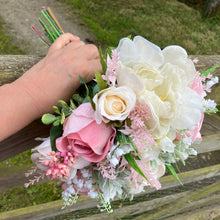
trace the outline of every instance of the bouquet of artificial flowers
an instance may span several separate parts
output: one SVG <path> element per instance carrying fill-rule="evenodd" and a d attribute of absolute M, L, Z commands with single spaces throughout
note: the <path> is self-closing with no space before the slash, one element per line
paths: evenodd
<path fill-rule="evenodd" d="M 197 72 L 194 65 L 196 61 L 189 59 L 186 50 L 179 46 L 168 46 L 162 50 L 156 45 L 137 35 L 134 39 L 126 38 L 121 39 L 117 48 L 112 50 L 107 50 L 105 59 L 101 52 L 100 54 L 104 75 L 96 71 L 94 80 L 87 84 L 79 77 L 82 84 L 78 94 L 74 94 L 69 105 L 63 101 L 58 102 L 60 108 L 54 106 L 55 115 L 45 114 L 42 118 L 43 123 L 52 125 L 50 137 L 44 140 L 42 144 L 33 149 L 32 159 L 40 172 L 40 176 L 29 183 L 33 183 L 46 175 L 54 179 L 58 179 L 63 189 L 62 196 L 66 205 L 72 205 L 76 200 L 79 194 L 84 194 L 90 197 L 99 199 L 106 210 L 111 213 L 110 202 L 115 199 L 131 198 L 136 194 L 144 190 L 145 186 L 158 189 L 162 188 L 159 180 L 167 170 L 179 180 L 174 168 L 180 160 L 185 165 L 185 160 L 191 155 L 196 155 L 197 151 L 193 147 L 193 143 L 201 140 L 200 130 L 203 122 L 204 113 L 215 113 L 217 109 L 214 101 L 206 98 L 206 93 L 211 91 L 211 86 L 218 82 L 218 78 L 211 75 L 216 66 L 202 73 Z"/>

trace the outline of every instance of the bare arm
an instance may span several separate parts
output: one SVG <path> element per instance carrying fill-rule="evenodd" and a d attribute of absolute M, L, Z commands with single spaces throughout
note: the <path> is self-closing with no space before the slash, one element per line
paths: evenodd
<path fill-rule="evenodd" d="M 24 127 L 34 120 L 40 117 L 47 112 L 51 112 L 53 105 L 56 105 L 58 100 L 68 100 L 74 92 L 79 86 L 78 76 L 81 75 L 87 83 L 89 81 L 94 77 L 94 71 L 96 70 L 101 71 L 101 67 L 99 59 L 99 54 L 97 48 L 93 45 L 86 45 L 75 36 L 71 34 L 64 34 L 57 39 L 51 47 L 46 57 L 26 72 L 24 75 L 14 82 L 0 87 L 0 101 L 1 105 L 0 112 L 0 141 L 6 138 Z"/>

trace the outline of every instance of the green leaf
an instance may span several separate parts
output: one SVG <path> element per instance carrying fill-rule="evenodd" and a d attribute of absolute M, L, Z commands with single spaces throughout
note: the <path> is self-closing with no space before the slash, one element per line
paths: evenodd
<path fill-rule="evenodd" d="M 61 114 L 61 113 L 58 107 L 57 106 L 53 106 L 53 109 L 55 113 L 60 114 Z"/>
<path fill-rule="evenodd" d="M 95 112 L 95 104 L 91 98 L 89 97 L 87 97 L 88 100 L 92 106 L 92 107 Z"/>
<path fill-rule="evenodd" d="M 77 108 L 78 107 L 74 104 L 72 98 L 70 101 L 70 106 L 72 110 L 73 108 L 73 110 Z"/>
<path fill-rule="evenodd" d="M 176 181 L 177 179 L 182 186 L 183 184 L 180 180 L 175 170 L 172 165 L 167 163 L 168 164 L 165 164 L 167 169 L 176 179 Z"/>
<path fill-rule="evenodd" d="M 123 124 L 123 122 L 119 121 L 111 121 L 107 123 L 106 122 L 106 127 L 110 127 L 108 126 L 113 125 L 115 127 L 120 128 Z"/>
<path fill-rule="evenodd" d="M 178 163 L 174 163 L 174 165 L 179 173 L 181 173 L 181 172 L 177 164 Z"/>
<path fill-rule="evenodd" d="M 69 116 L 72 112 L 70 108 L 66 102 L 62 100 L 60 100 L 59 99 L 58 104 L 62 109 L 61 110 L 61 114 L 63 112 L 65 116 Z"/>
<path fill-rule="evenodd" d="M 102 77 L 101 73 L 100 73 L 97 71 L 95 71 L 95 77 L 100 90 L 100 91 L 107 88 L 107 83 Z"/>
<path fill-rule="evenodd" d="M 53 126 L 58 126 L 60 124 L 61 120 L 59 119 L 57 120 L 54 122 L 53 121 Z"/>
<path fill-rule="evenodd" d="M 219 64 L 217 65 L 216 65 L 213 67 L 201 73 L 200 76 L 208 76 L 208 74 L 211 74 L 216 68 L 220 66 L 220 64 Z"/>
<path fill-rule="evenodd" d="M 62 108 L 69 108 L 68 104 L 64 101 L 63 100 L 59 100 L 58 103 L 58 105 Z"/>
<path fill-rule="evenodd" d="M 85 84 L 85 83 L 82 77 L 79 75 L 79 80 L 81 84 Z"/>
<path fill-rule="evenodd" d="M 48 113 L 43 115 L 41 120 L 43 124 L 49 125 L 50 124 L 57 120 L 57 117 L 51 114 Z"/>
<path fill-rule="evenodd" d="M 117 139 L 120 145 L 127 145 L 131 144 L 133 148 L 135 155 L 137 155 L 137 151 L 136 148 L 131 139 L 128 135 L 126 135 L 121 132 L 117 131 L 116 135 L 117 137 Z"/>
<path fill-rule="evenodd" d="M 87 85 L 81 76 L 79 76 L 79 80 L 82 85 L 83 83 L 86 89 L 86 97 L 89 96 L 89 89 Z"/>
<path fill-rule="evenodd" d="M 95 87 L 94 85 L 93 91 L 93 95 L 94 95 L 100 91 L 98 84 L 97 83 Z"/>
<path fill-rule="evenodd" d="M 99 47 L 100 63 L 101 62 L 103 73 L 105 73 L 107 69 L 107 65 L 103 55 L 101 47 Z"/>
<path fill-rule="evenodd" d="M 65 114 L 62 108 L 62 116 L 61 114 L 62 117 L 60 123 L 63 124 L 65 120 L 66 116 L 65 118 Z"/>
<path fill-rule="evenodd" d="M 139 167 L 134 158 L 131 152 L 129 153 L 124 155 L 124 157 L 127 161 L 130 166 L 140 175 L 143 177 L 151 184 L 150 182 Z"/>
<path fill-rule="evenodd" d="M 74 94 L 72 97 L 74 101 L 76 101 L 78 104 L 79 105 L 83 103 L 83 98 L 78 94 Z"/>
<path fill-rule="evenodd" d="M 57 151 L 56 146 L 56 139 L 62 136 L 63 132 L 63 126 L 61 125 L 57 125 L 59 126 L 52 126 L 52 128 L 50 130 L 50 138 L 51 146 L 53 151 Z"/>
<path fill-rule="evenodd" d="M 105 51 L 105 55 L 106 59 L 108 55 L 112 60 L 112 50 L 117 49 L 114 47 L 108 47 Z"/>

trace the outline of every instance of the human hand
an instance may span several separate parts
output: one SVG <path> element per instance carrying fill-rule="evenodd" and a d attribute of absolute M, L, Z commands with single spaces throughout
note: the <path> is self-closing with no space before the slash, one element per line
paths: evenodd
<path fill-rule="evenodd" d="M 77 37 L 71 34 L 67 33 L 62 35 L 53 43 L 48 52 L 47 56 L 36 65 L 28 71 L 19 79 L 15 82 L 16 86 L 21 87 L 26 91 L 27 95 L 31 97 L 36 110 L 35 112 L 36 118 L 47 112 L 51 112 L 52 106 L 57 104 L 57 101 L 61 99 L 68 101 L 71 96 L 80 85 L 80 83 L 78 79 L 79 75 L 86 81 L 84 82 L 89 82 L 94 76 L 94 71 L 97 70 L 101 72 L 102 70 L 99 57 L 99 53 L 97 47 L 91 44 L 87 45 L 83 42 Z"/>

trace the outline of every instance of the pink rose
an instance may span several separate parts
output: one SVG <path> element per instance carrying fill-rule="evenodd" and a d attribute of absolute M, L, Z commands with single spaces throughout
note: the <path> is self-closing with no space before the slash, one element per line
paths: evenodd
<path fill-rule="evenodd" d="M 93 162 L 98 162 L 104 159 L 107 154 L 113 145 L 113 140 L 115 136 L 115 130 L 112 126 L 106 127 L 104 122 L 97 124 L 95 118 L 95 113 L 90 103 L 84 103 L 74 110 L 67 120 L 65 121 L 64 128 L 63 136 L 57 139 L 56 144 L 57 149 L 61 152 L 66 152 L 68 151 L 77 155 L 78 155 L 88 161 Z"/>

